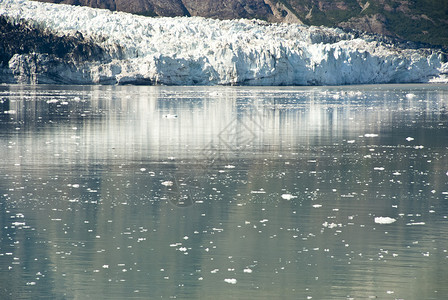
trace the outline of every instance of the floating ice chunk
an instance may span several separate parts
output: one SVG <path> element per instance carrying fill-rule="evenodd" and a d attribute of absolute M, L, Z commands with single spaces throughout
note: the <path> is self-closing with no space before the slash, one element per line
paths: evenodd
<path fill-rule="evenodd" d="M 72 184 L 72 187 L 74 188 L 78 188 L 81 186 L 78 184 Z"/>
<path fill-rule="evenodd" d="M 173 182 L 171 181 L 164 181 L 163 183 L 162 181 L 162 185 L 167 186 L 173 186 Z"/>
<path fill-rule="evenodd" d="M 219 269 L 215 269 L 210 272 L 214 274 L 216 273 L 220 270 Z"/>
<path fill-rule="evenodd" d="M 259 190 L 254 190 L 250 192 L 253 194 L 264 194 L 267 192 L 263 190 L 265 189 L 261 189 Z"/>
<path fill-rule="evenodd" d="M 298 197 L 291 194 L 283 194 L 281 195 L 282 199 L 289 200 L 296 198 Z"/>
<path fill-rule="evenodd" d="M 233 165 L 229 165 L 231 164 L 227 165 L 226 164 L 225 168 L 230 169 L 232 169 L 236 167 Z"/>
<path fill-rule="evenodd" d="M 363 135 L 365 136 L 363 137 L 378 137 L 378 134 L 372 133 L 368 133 Z"/>
<path fill-rule="evenodd" d="M 331 229 L 334 228 L 338 227 L 339 226 L 335 223 L 331 223 L 325 222 L 321 225 L 323 226 Z"/>
<path fill-rule="evenodd" d="M 234 284 L 238 283 L 236 282 L 238 281 L 234 278 L 228 278 L 226 279 L 223 280 L 227 283 Z"/>
<path fill-rule="evenodd" d="M 412 137 L 407 137 L 406 140 L 409 141 L 409 142 L 414 140 L 414 138 Z"/>
<path fill-rule="evenodd" d="M 395 218 L 387 217 L 375 217 L 374 221 L 376 222 L 374 223 L 381 224 L 390 224 L 396 222 L 396 219 Z"/>
<path fill-rule="evenodd" d="M 16 111 L 14 110 L 8 110 L 3 112 L 5 114 L 16 114 Z"/>
<path fill-rule="evenodd" d="M 385 170 L 385 168 L 383 167 L 374 167 L 374 170 L 381 171 Z"/>
<path fill-rule="evenodd" d="M 347 143 L 351 144 L 355 143 L 355 140 L 348 140 Z"/>
<path fill-rule="evenodd" d="M 408 93 L 407 95 L 406 93 L 406 98 L 409 99 L 413 99 L 417 96 L 416 95 L 412 93 Z"/>
<path fill-rule="evenodd" d="M 140 168 L 141 173 L 142 172 L 145 172 L 146 170 L 146 168 Z"/>
<path fill-rule="evenodd" d="M 423 222 L 412 222 L 405 224 L 408 226 L 422 225 L 424 225 L 427 223 Z"/>
<path fill-rule="evenodd" d="M 164 117 L 162 118 L 171 119 L 176 119 L 178 116 L 175 114 L 166 114 L 162 116 Z"/>
<path fill-rule="evenodd" d="M 252 273 L 253 271 L 253 270 L 249 268 L 246 268 L 242 271 L 245 273 Z"/>
<path fill-rule="evenodd" d="M 315 204 L 314 203 L 313 208 L 320 208 L 323 206 L 320 204 Z"/>
<path fill-rule="evenodd" d="M 185 247 L 180 247 L 178 250 L 182 252 L 186 252 L 187 250 L 187 248 Z"/>
<path fill-rule="evenodd" d="M 24 226 L 25 224 L 25 222 L 13 222 L 12 225 L 15 226 Z"/>

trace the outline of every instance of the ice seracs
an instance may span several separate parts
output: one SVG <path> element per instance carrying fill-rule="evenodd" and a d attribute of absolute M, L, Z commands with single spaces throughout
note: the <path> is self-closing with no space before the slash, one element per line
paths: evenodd
<path fill-rule="evenodd" d="M 69 83 L 130 84 L 205 85 L 321 85 L 415 82 L 427 82 L 448 72 L 448 63 L 444 63 L 441 51 L 407 49 L 371 36 L 345 32 L 339 29 L 288 24 L 270 24 L 262 21 L 248 20 L 222 21 L 197 17 L 165 18 L 152 18 L 83 7 L 43 3 L 25 0 L 1 0 L 0 13 L 14 23 L 25 21 L 37 29 L 55 31 L 58 35 L 80 36 L 93 41 L 106 51 L 108 60 L 73 62 L 65 64 L 48 56 L 37 54 L 16 54 L 10 61 L 4 74 L 9 74 L 11 81 L 27 83 L 52 82 Z"/>

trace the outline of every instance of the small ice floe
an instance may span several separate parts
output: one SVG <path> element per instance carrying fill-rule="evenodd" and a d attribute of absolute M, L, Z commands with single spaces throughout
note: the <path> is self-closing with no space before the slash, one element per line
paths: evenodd
<path fill-rule="evenodd" d="M 231 164 L 224 166 L 224 168 L 228 169 L 232 169 L 236 167 L 233 165 L 229 165 Z"/>
<path fill-rule="evenodd" d="M 363 135 L 365 136 L 363 137 L 378 137 L 378 134 L 372 133 L 368 133 Z"/>
<path fill-rule="evenodd" d="M 408 226 L 422 225 L 424 225 L 427 223 L 423 222 L 412 222 L 405 224 Z"/>
<path fill-rule="evenodd" d="M 298 197 L 291 194 L 283 194 L 281 195 L 282 199 L 287 200 L 291 200 L 295 198 L 296 198 Z"/>
<path fill-rule="evenodd" d="M 315 204 L 311 206 L 314 208 L 320 208 L 323 206 L 320 204 Z"/>
<path fill-rule="evenodd" d="M 16 114 L 16 111 L 14 110 L 7 110 L 2 113 L 6 114 Z"/>
<path fill-rule="evenodd" d="M 236 282 L 238 281 L 234 278 L 228 278 L 226 279 L 223 280 L 227 283 L 234 284 L 238 283 Z"/>
<path fill-rule="evenodd" d="M 387 217 L 375 217 L 374 221 L 376 222 L 374 223 L 381 224 L 391 224 L 397 221 L 396 220 L 395 218 Z"/>
<path fill-rule="evenodd" d="M 338 224 L 334 223 L 328 223 L 327 221 L 323 223 L 322 226 L 323 226 L 330 229 L 338 227 Z"/>
<path fill-rule="evenodd" d="M 146 170 L 146 168 L 140 168 L 141 173 L 142 172 L 145 172 Z"/>
<path fill-rule="evenodd" d="M 390 294 L 394 294 L 394 291 L 389 290 L 385 293 Z"/>
<path fill-rule="evenodd" d="M 15 226 L 23 226 L 27 224 L 24 222 L 13 222 L 12 225 Z"/>
<path fill-rule="evenodd" d="M 351 144 L 355 143 L 355 140 L 348 140 L 347 143 Z"/>
<path fill-rule="evenodd" d="M 264 194 L 267 192 L 263 189 L 259 189 L 261 190 L 253 190 L 252 189 L 251 194 Z"/>
<path fill-rule="evenodd" d="M 408 93 L 407 95 L 406 93 L 406 98 L 410 100 L 410 99 L 414 99 L 416 96 L 416 95 L 412 93 Z"/>
<path fill-rule="evenodd" d="M 164 117 L 162 118 L 171 119 L 175 119 L 179 117 L 175 114 L 166 114 L 162 116 Z"/>
<path fill-rule="evenodd" d="M 414 140 L 414 138 L 412 137 L 408 137 L 405 139 L 409 142 Z"/>
<path fill-rule="evenodd" d="M 252 273 L 253 271 L 253 270 L 249 268 L 246 268 L 242 271 L 245 273 Z"/>
<path fill-rule="evenodd" d="M 173 182 L 171 181 L 164 181 L 163 183 L 162 181 L 162 185 L 167 186 L 173 186 Z"/>
<path fill-rule="evenodd" d="M 374 170 L 378 171 L 382 171 L 386 169 L 383 167 L 374 167 Z"/>

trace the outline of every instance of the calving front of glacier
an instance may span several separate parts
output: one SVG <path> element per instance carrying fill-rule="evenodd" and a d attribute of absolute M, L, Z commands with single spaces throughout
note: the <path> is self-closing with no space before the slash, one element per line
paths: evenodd
<path fill-rule="evenodd" d="M 53 57 L 51 65 L 47 53 L 19 53 L 12 56 L 3 74 L 9 74 L 15 82 L 33 83 L 126 84 L 208 85 L 325 85 L 424 82 L 440 80 L 441 76 L 448 72 L 448 64 L 444 61 L 447 56 L 440 51 L 424 49 L 407 49 L 396 44 L 382 41 L 377 37 L 345 32 L 339 29 L 288 24 L 271 24 L 260 21 L 248 20 L 221 21 L 196 17 L 152 18 L 83 7 L 51 4 L 22 0 L 0 0 L 0 15 L 5 17 L 12 23 L 26 22 L 29 26 L 43 31 L 50 31 L 61 37 L 79 35 L 104 49 L 106 54 L 94 60 L 73 59 L 67 62 Z"/>

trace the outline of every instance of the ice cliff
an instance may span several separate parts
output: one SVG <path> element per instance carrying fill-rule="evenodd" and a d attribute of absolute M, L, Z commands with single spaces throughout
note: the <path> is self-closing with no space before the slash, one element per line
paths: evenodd
<path fill-rule="evenodd" d="M 68 51 L 46 51 L 47 47 L 33 47 L 27 52 L 19 45 L 10 45 L 24 41 L 3 41 L 3 47 L 0 51 L 7 59 L 0 67 L 0 82 L 39 83 L 113 84 L 219 85 L 323 85 L 424 82 L 441 80 L 448 71 L 445 54 L 435 49 L 413 49 L 373 36 L 346 32 L 340 29 L 306 26 L 294 24 L 270 24 L 262 21 L 240 20 L 222 21 L 197 17 L 152 18 L 91 8 L 43 3 L 24 0 L 0 0 L 0 16 L 7 20 L 11 26 L 46 36 L 50 35 L 58 39 L 67 39 Z M 87 47 L 96 51 L 83 51 Z"/>

